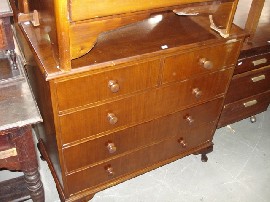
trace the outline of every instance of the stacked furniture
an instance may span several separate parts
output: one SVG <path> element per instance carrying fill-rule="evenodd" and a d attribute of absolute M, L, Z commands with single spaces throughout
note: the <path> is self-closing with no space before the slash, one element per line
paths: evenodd
<path fill-rule="evenodd" d="M 10 5 L 8 1 L 6 0 L 2 0 L 4 1 L 0 1 L 0 51 L 8 52 L 9 53 L 8 56 L 9 56 L 11 60 L 10 61 L 14 68 L 16 68 L 16 61 L 15 46 L 13 40 L 13 35 L 11 25 L 11 18 L 13 15 L 13 13 Z"/>
<path fill-rule="evenodd" d="M 218 127 L 222 127 L 248 117 L 250 117 L 251 123 L 256 121 L 255 115 L 264 111 L 267 109 L 270 102 L 270 27 L 270 20 L 269 16 L 270 8 L 270 0 L 262 0 L 258 1 L 252 1 L 249 14 L 244 13 L 249 10 L 248 6 L 251 1 L 240 1 L 237 11 L 238 14 L 234 22 L 246 29 L 250 36 L 245 42 L 240 54 L 228 92 L 226 96 L 224 108 L 222 112 Z M 246 23 L 243 24 L 246 18 L 247 17 Z"/>
<path fill-rule="evenodd" d="M 48 1 L 32 1 L 28 8 L 26 0 L 23 5 L 14 3 L 18 18 L 17 36 L 22 46 L 27 62 L 25 67 L 34 91 L 44 122 L 37 129 L 40 140 L 39 147 L 43 156 L 47 160 L 55 180 L 62 201 L 88 200 L 97 192 L 190 154 L 202 154 L 202 160 L 207 161 L 206 154 L 213 149 L 213 137 L 224 100 L 245 35 L 242 30 L 231 24 L 236 7 L 237 1 L 182 1 L 146 1 L 144 5 L 139 1 L 104 1 L 83 1 L 55 1 L 53 5 Z M 182 13 L 193 16 L 177 16 Z M 35 24 L 37 15 L 40 22 Z M 194 12 L 201 14 L 194 17 Z"/>
<path fill-rule="evenodd" d="M 31 125 L 42 121 L 37 107 L 23 70 L 23 65 L 20 59 L 15 60 L 15 48 L 11 25 L 11 17 L 13 14 L 8 0 L 1 0 L 0 3 L 0 115 L 0 169 L 6 169 L 14 171 L 22 171 L 25 176 L 5 181 L 0 182 L 0 201 L 22 201 L 31 198 L 33 201 L 44 202 L 44 192 L 38 169 L 38 165 Z"/>

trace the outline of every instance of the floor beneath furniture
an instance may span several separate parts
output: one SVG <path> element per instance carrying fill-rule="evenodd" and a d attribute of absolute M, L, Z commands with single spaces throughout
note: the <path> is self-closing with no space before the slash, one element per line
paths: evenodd
<path fill-rule="evenodd" d="M 201 162 L 200 156 L 191 155 L 133 179 L 98 193 L 94 197 L 91 202 L 192 202 L 252 202 L 257 201 L 262 202 L 266 202 L 270 201 L 270 121 L 270 106 L 266 112 L 257 115 L 257 122 L 252 124 L 246 119 L 226 127 L 217 130 L 214 139 L 214 152 L 208 155 L 209 161 L 206 163 Z M 46 202 L 55 202 L 60 201 L 51 175 L 45 162 L 40 161 L 40 170 L 45 189 Z M 4 176 L 1 172 L 0 179 L 9 175 L 21 175 L 5 171 Z"/>

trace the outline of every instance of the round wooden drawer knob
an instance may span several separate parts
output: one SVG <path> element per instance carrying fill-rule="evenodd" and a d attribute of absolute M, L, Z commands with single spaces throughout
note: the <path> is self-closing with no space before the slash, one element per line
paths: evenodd
<path fill-rule="evenodd" d="M 110 124 L 113 125 L 117 123 L 118 119 L 115 115 L 116 114 L 110 113 L 108 113 L 107 117 Z"/>
<path fill-rule="evenodd" d="M 119 91 L 120 87 L 116 80 L 111 80 L 108 82 L 108 86 L 111 91 L 111 92 L 115 93 Z"/>
<path fill-rule="evenodd" d="M 187 146 L 187 144 L 183 138 L 180 138 L 178 141 L 178 143 L 183 147 L 181 148 L 186 148 Z"/>
<path fill-rule="evenodd" d="M 195 95 L 196 98 L 200 98 L 202 96 L 202 92 L 199 88 L 195 88 L 192 90 L 192 94 Z"/>
<path fill-rule="evenodd" d="M 191 126 L 192 122 L 193 124 L 195 120 L 194 120 L 192 116 L 188 115 L 187 116 L 186 114 L 185 119 Z"/>
<path fill-rule="evenodd" d="M 117 149 L 114 143 L 110 142 L 107 144 L 107 148 L 109 152 L 110 154 L 111 152 L 111 154 L 116 152 Z"/>
<path fill-rule="evenodd" d="M 110 166 L 112 165 L 109 165 L 105 167 L 105 169 L 109 177 L 113 177 L 115 174 L 115 173 L 112 167 Z"/>
<path fill-rule="evenodd" d="M 201 58 L 200 61 L 200 65 L 201 65 L 206 69 L 212 69 L 213 67 L 213 62 L 210 62 L 212 61 L 205 59 L 207 58 Z"/>

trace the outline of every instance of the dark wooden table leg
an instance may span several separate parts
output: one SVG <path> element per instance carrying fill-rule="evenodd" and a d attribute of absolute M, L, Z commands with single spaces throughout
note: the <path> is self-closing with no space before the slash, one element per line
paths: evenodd
<path fill-rule="evenodd" d="M 21 169 L 24 173 L 24 174 L 26 185 L 30 192 L 31 197 L 34 202 L 41 202 L 45 201 L 44 198 L 44 192 L 43 185 L 40 179 L 40 175 L 38 169 L 38 165 L 36 151 L 34 145 L 32 134 L 32 130 L 31 126 L 26 126 L 26 127 L 18 129 L 18 133 L 21 133 L 14 140 L 16 144 L 17 151 L 19 160 L 21 165 Z"/>
<path fill-rule="evenodd" d="M 12 68 L 16 70 L 17 69 L 18 69 L 16 61 L 16 54 L 14 49 L 10 49 L 12 50 L 9 50 L 10 58 L 12 62 Z"/>
<path fill-rule="evenodd" d="M 30 191 L 30 194 L 33 201 L 36 202 L 34 201 L 40 202 L 44 201 L 44 194 L 43 185 L 40 179 L 40 175 L 38 169 L 36 169 L 32 171 L 24 171 L 24 176 L 26 184 L 27 189 Z"/>

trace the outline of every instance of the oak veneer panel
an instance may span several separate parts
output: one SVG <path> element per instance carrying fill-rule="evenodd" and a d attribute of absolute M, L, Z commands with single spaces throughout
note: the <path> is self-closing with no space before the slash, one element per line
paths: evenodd
<path fill-rule="evenodd" d="M 223 100 L 223 98 L 219 98 L 202 105 L 201 105 L 188 109 L 142 124 L 113 133 L 73 146 L 63 149 L 63 153 L 65 161 L 66 168 L 68 172 L 110 158 L 117 156 L 124 153 L 153 143 L 179 134 L 183 131 L 186 131 L 214 121 L 218 118 Z M 113 143 L 116 147 L 116 152 L 110 154 L 107 148 L 108 143 Z M 191 124 L 187 119 L 189 116 L 193 121 Z M 78 156 L 80 156 L 79 160 L 78 162 Z M 95 152 L 89 152 L 91 151 L 97 151 Z"/>
<path fill-rule="evenodd" d="M 65 144 L 111 130 L 126 126 L 128 126 L 150 120 L 156 117 L 162 116 L 193 105 L 210 100 L 219 95 L 224 94 L 227 89 L 227 86 L 233 71 L 232 67 L 231 69 L 222 70 L 214 73 L 171 85 L 144 92 L 139 94 L 116 101 L 89 108 L 59 116 L 61 128 L 62 143 Z M 115 124 L 110 124 L 107 118 L 108 113 L 113 113 L 118 118 L 118 122 Z M 201 98 L 196 98 L 193 93 L 193 89 L 198 88 L 202 93 Z"/>
<path fill-rule="evenodd" d="M 147 10 L 156 8 L 172 6 L 183 4 L 199 2 L 206 2 L 210 0 L 165 0 L 167 1 L 161 0 L 147 0 L 149 1 L 141 0 L 136 1 L 132 0 L 124 0 L 126 1 L 118 0 L 105 0 L 101 1 L 97 0 L 71 0 L 70 3 L 70 9 L 72 21 L 76 21 L 105 16 L 113 15 L 117 14 L 134 12 L 143 10 Z"/>
<path fill-rule="evenodd" d="M 146 89 L 157 86 L 159 77 L 160 68 L 160 64 L 159 60 L 155 60 L 142 63 L 137 63 L 133 65 L 125 66 L 120 68 L 116 68 L 112 70 L 80 77 L 62 81 L 56 83 L 57 89 L 58 104 L 58 108 L 60 111 L 63 110 L 88 104 L 95 102 L 104 100 L 131 93 Z M 112 92 L 108 86 L 108 82 L 112 80 L 116 81 L 120 88 L 118 92 Z"/>
<path fill-rule="evenodd" d="M 236 42 L 215 46 L 204 48 L 199 50 L 181 54 L 168 57 L 164 58 L 163 82 L 164 83 L 175 81 L 182 80 L 193 77 L 200 74 L 207 73 L 228 67 L 234 65 L 237 58 L 237 53 L 239 50 L 240 41 Z M 208 61 L 212 62 L 213 66 L 210 70 L 203 67 L 203 64 L 200 64 L 200 59 L 204 58 Z"/>
<path fill-rule="evenodd" d="M 246 98 L 250 96 L 270 90 L 270 66 L 264 68 L 262 68 L 244 73 L 240 74 L 234 76 L 231 82 L 226 96 L 225 103 L 226 104 L 230 103 Z M 255 82 L 254 83 L 252 79 L 253 79 L 264 76 L 264 79 Z"/>
<path fill-rule="evenodd" d="M 218 127 L 222 127 L 235 122 L 262 112 L 265 111 L 270 103 L 270 91 L 266 91 L 266 92 L 259 94 L 240 100 L 236 102 L 230 103 L 224 106 L 218 125 Z M 258 102 L 257 103 L 249 107 L 245 107 L 244 104 L 248 102 L 256 100 Z"/>
<path fill-rule="evenodd" d="M 147 167 L 178 155 L 208 141 L 212 141 L 212 135 L 215 127 L 213 123 L 211 123 L 200 127 L 194 128 L 188 131 L 183 131 L 179 134 L 174 137 L 148 147 L 144 148 L 121 157 L 104 162 L 100 164 L 80 171 L 67 176 L 67 181 L 70 193 L 70 194 L 105 183 L 112 181 L 124 175 L 138 170 L 147 168 Z M 111 166 L 115 174 L 113 177 L 109 176 L 105 169 L 107 166 Z M 186 147 L 184 147 L 178 142 L 182 138 L 186 144 Z"/>

